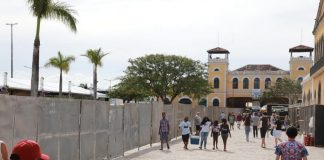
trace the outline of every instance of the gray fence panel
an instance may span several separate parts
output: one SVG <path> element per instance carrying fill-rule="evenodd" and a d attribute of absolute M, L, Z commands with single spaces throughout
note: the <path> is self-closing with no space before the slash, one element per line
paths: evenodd
<path fill-rule="evenodd" d="M 163 103 L 155 102 L 153 102 L 152 113 L 153 113 L 152 116 L 152 142 L 155 143 L 160 141 L 160 138 L 158 133 L 159 131 L 159 124 L 162 117 L 161 114 L 163 111 Z"/>
<path fill-rule="evenodd" d="M 16 99 L 15 97 L 7 96 L 0 95 L 0 126 L 1 130 L 0 135 L 0 139 L 4 141 L 8 146 L 10 148 L 12 148 L 13 142 L 13 126 L 14 110 L 16 103 Z"/>
<path fill-rule="evenodd" d="M 100 160 L 107 158 L 108 152 L 108 132 L 109 122 L 108 124 L 109 118 L 109 103 L 105 102 L 98 102 L 100 101 L 96 102 L 95 121 L 96 130 L 95 135 L 96 140 L 95 147 L 95 159 Z"/>
<path fill-rule="evenodd" d="M 21 140 L 22 139 L 31 139 L 36 140 L 37 136 L 38 116 L 40 109 L 38 105 L 38 99 L 36 98 L 29 97 L 27 98 L 17 98 L 16 100 L 17 104 L 15 107 L 15 112 L 14 133 L 14 144 Z"/>
<path fill-rule="evenodd" d="M 150 143 L 151 135 L 151 104 L 143 104 L 139 106 L 139 134 L 140 146 L 142 146 L 146 145 Z"/>
<path fill-rule="evenodd" d="M 139 122 L 138 104 L 126 104 L 124 110 L 124 150 L 128 150 L 133 149 L 137 147 L 139 147 L 139 134 L 138 136 L 139 128 L 138 126 Z"/>
<path fill-rule="evenodd" d="M 95 134 L 95 113 L 96 107 L 93 101 L 82 101 L 81 114 L 81 120 L 80 133 L 80 159 L 83 160 L 87 160 L 94 159 L 95 157 L 95 141 L 96 143 Z"/>
<path fill-rule="evenodd" d="M 109 132 L 108 149 L 109 157 L 112 158 L 123 155 L 124 150 L 123 147 L 123 123 L 123 113 L 124 107 L 122 106 L 111 106 L 109 112 Z"/>

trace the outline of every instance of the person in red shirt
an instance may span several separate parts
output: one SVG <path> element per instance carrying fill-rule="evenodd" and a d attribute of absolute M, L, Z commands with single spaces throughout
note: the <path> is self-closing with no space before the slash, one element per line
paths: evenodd
<path fill-rule="evenodd" d="M 240 129 L 241 123 L 241 122 L 243 118 L 241 114 L 242 113 L 238 113 L 236 119 L 236 121 L 238 129 Z"/>

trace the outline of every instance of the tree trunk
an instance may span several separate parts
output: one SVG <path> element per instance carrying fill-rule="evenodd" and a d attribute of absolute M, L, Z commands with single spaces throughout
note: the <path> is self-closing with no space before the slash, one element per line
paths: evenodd
<path fill-rule="evenodd" d="M 62 97 L 62 69 L 60 69 L 60 75 L 59 88 L 59 97 Z"/>
<path fill-rule="evenodd" d="M 31 85 L 31 96 L 36 97 L 38 96 L 38 92 L 39 78 L 39 55 L 40 41 L 39 36 L 40 26 L 40 22 L 41 20 L 39 16 L 37 19 L 37 25 L 36 34 L 34 42 L 33 55 L 32 64 L 32 68 Z"/>
<path fill-rule="evenodd" d="M 95 101 L 97 97 L 97 65 L 94 65 L 93 76 L 93 97 Z"/>

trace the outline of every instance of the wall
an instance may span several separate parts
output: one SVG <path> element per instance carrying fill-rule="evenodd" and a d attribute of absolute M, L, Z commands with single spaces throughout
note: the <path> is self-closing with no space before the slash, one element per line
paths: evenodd
<path fill-rule="evenodd" d="M 201 106 L 196 106 L 179 104 L 175 105 L 165 105 L 156 102 L 152 103 L 145 103 L 127 104 L 124 106 L 109 106 L 110 102 L 83 100 L 48 98 L 24 97 L 1 95 L 0 97 L 0 139 L 6 142 L 10 152 L 13 145 L 22 139 L 33 139 L 39 143 L 44 153 L 50 155 L 51 159 L 60 160 L 96 160 L 109 159 L 123 155 L 125 151 L 151 144 L 159 141 L 158 130 L 162 112 L 166 112 L 167 118 L 170 124 L 170 138 L 174 138 L 180 136 L 178 125 L 187 115 L 191 121 L 198 110 L 202 116 L 208 116 L 213 120 L 218 118 L 222 110 L 226 113 L 231 112 L 237 113 L 243 110 L 232 108 L 230 109 L 217 107 L 209 108 Z"/>

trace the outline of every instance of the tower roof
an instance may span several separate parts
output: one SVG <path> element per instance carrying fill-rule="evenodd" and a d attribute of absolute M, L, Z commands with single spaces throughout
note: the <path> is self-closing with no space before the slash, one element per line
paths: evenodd
<path fill-rule="evenodd" d="M 227 50 L 220 47 L 216 47 L 216 48 L 211 49 L 207 51 L 209 54 L 227 54 L 231 53 Z"/>
<path fill-rule="evenodd" d="M 285 71 L 281 69 L 276 67 L 269 64 L 261 64 L 263 65 L 255 64 L 249 64 L 235 70 L 233 71 Z"/>
<path fill-rule="evenodd" d="M 289 49 L 289 52 L 311 52 L 315 49 L 314 48 L 303 45 L 299 45 L 295 47 Z"/>

